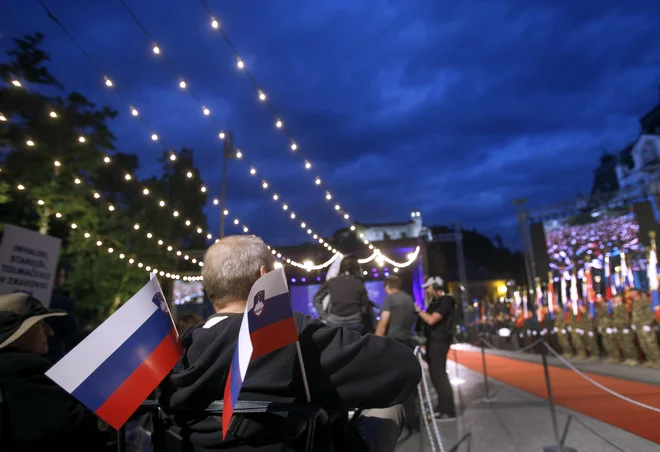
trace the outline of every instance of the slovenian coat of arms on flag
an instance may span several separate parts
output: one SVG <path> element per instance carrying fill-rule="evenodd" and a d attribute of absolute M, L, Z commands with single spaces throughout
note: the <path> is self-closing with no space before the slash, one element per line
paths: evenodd
<path fill-rule="evenodd" d="M 115 429 L 119 429 L 172 369 L 182 354 L 177 332 L 157 278 L 152 274 L 148 283 L 78 345 L 49 370 L 46 375 Z"/>
<path fill-rule="evenodd" d="M 222 423 L 223 439 L 227 432 L 250 361 L 287 345 L 296 343 L 308 400 L 310 399 L 298 341 L 298 336 L 290 300 L 290 296 L 286 280 L 284 269 L 278 269 L 268 273 L 260 278 L 252 288 L 246 304 L 237 342 L 225 387 L 223 404 Z"/>

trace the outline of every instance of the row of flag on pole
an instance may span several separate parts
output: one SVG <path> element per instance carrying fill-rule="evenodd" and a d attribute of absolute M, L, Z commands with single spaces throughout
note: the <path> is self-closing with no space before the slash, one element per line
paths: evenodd
<path fill-rule="evenodd" d="M 115 429 L 120 429 L 132 415 L 157 387 L 172 369 L 183 353 L 172 317 L 157 279 L 153 273 L 148 283 L 77 346 L 47 371 L 47 376 Z M 238 339 L 225 388 L 222 427 L 225 436 L 248 368 L 251 360 L 298 341 L 284 269 L 277 269 L 261 277 L 252 288 L 243 316 Z M 303 370 L 302 356 L 297 354 Z M 302 376 L 307 389 L 306 377 Z"/>

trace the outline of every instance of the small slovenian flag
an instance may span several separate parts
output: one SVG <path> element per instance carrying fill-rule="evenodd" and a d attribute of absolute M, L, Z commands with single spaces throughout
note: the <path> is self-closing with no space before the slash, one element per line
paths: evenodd
<path fill-rule="evenodd" d="M 170 312 L 157 279 L 152 275 L 151 280 L 119 309 L 48 371 L 46 375 L 115 429 L 119 429 L 164 378 L 180 358 L 182 351 Z"/>
<path fill-rule="evenodd" d="M 225 388 L 222 419 L 223 440 L 226 435 L 250 361 L 271 352 L 298 341 L 298 335 L 293 316 L 284 269 L 278 269 L 268 273 L 260 278 L 252 288 L 247 302 Z"/>

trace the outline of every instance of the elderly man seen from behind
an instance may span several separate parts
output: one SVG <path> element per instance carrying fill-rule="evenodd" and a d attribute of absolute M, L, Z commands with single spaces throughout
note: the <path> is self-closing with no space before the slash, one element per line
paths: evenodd
<path fill-rule="evenodd" d="M 294 313 L 312 401 L 336 417 L 356 408 L 365 409 L 356 427 L 371 451 L 393 451 L 403 423 L 403 410 L 401 404 L 415 389 L 421 377 L 420 366 L 408 348 L 390 339 L 369 335 L 363 337 L 357 332 L 325 325 L 310 316 Z M 262 239 L 248 235 L 226 237 L 210 247 L 205 256 L 203 269 L 204 287 L 217 312 L 206 323 L 190 329 L 181 337 L 184 348 L 184 355 L 164 384 L 160 400 L 166 411 L 202 413 L 211 402 L 222 399 L 246 303 L 251 287 L 262 276 L 274 269 L 274 258 Z M 306 399 L 295 345 L 290 345 L 251 361 L 239 399 L 305 403 Z M 176 421 L 186 424 L 190 434 L 190 442 L 207 450 L 223 449 L 250 450 L 300 450 L 295 446 L 287 445 L 281 434 L 270 434 L 274 448 L 246 448 L 245 443 L 255 443 L 255 438 L 240 438 L 230 434 L 222 441 L 220 422 L 216 418 L 199 416 Z M 332 450 L 331 444 L 315 444 L 315 451 Z"/>

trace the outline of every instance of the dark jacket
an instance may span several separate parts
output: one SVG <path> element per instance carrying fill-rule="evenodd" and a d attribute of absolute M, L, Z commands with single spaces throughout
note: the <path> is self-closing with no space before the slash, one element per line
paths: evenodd
<path fill-rule="evenodd" d="M 331 412 L 338 413 L 354 408 L 380 408 L 402 403 L 415 389 L 421 378 L 421 367 L 408 348 L 389 339 L 370 335 L 362 336 L 358 333 L 338 327 L 327 326 L 307 315 L 294 313 L 312 401 Z M 191 442 L 204 447 L 216 447 L 221 444 L 220 423 L 199 415 L 213 400 L 223 400 L 224 390 L 243 315 L 232 314 L 209 328 L 198 326 L 187 330 L 181 337 L 185 354 L 161 386 L 160 402 L 165 411 L 176 414 L 177 422 L 189 424 Z M 241 400 L 260 400 L 305 403 L 305 393 L 296 352 L 296 345 L 292 344 L 251 361 L 239 398 Z"/>
<path fill-rule="evenodd" d="M 314 297 L 313 303 L 318 308 L 321 304 L 324 297 L 329 294 L 330 296 L 330 313 L 338 317 L 351 318 L 355 318 L 359 321 L 362 320 L 361 316 L 365 315 L 370 306 L 370 302 L 367 291 L 362 280 L 350 274 L 341 274 L 325 282 Z"/>
<path fill-rule="evenodd" d="M 26 353 L 4 349 L 0 354 L 0 389 L 4 398 L 3 409 L 3 443 L 0 448 L 3 452 L 34 451 L 52 451 L 57 449 L 69 451 L 93 451 L 102 450 L 105 446 L 105 440 L 101 436 L 97 427 L 97 417 L 79 403 L 74 398 L 48 378 L 45 373 L 51 366 L 50 362 L 43 358 Z"/>

